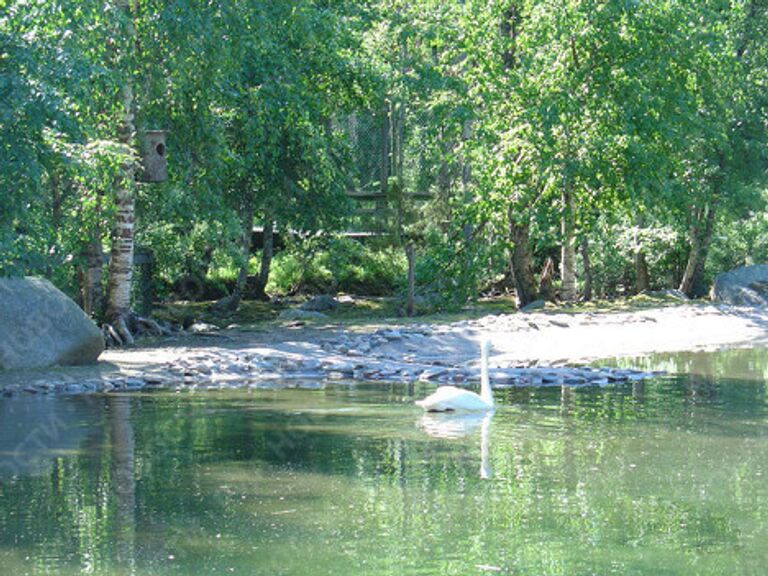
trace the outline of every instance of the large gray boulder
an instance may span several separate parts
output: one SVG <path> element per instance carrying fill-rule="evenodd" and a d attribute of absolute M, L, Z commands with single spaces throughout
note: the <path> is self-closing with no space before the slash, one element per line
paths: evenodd
<path fill-rule="evenodd" d="M 95 363 L 104 348 L 103 338 L 99 329 L 74 302 L 47 280 L 31 278 L 18 279 L 0 279 L 0 369 L 37 368 L 58 365 L 73 365 Z"/>
<path fill-rule="evenodd" d="M 736 306 L 768 306 L 768 265 L 752 265 L 738 268 L 716 276 L 710 294 L 712 300 L 721 302 Z"/>

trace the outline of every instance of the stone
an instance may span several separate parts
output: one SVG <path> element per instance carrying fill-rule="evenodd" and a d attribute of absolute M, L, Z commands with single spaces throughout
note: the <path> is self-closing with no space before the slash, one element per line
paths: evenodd
<path fill-rule="evenodd" d="M 323 312 L 335 309 L 339 306 L 339 302 L 333 297 L 329 295 L 319 295 L 309 300 L 301 305 L 300 308 L 305 311 L 319 312 Z"/>
<path fill-rule="evenodd" d="M 398 341 L 403 339 L 403 334 L 398 330 L 393 329 L 391 330 L 384 330 L 380 332 L 381 337 L 382 337 L 388 341 Z"/>
<path fill-rule="evenodd" d="M 544 309 L 546 306 L 546 301 L 542 300 L 535 300 L 527 305 L 520 309 L 521 312 L 530 312 Z"/>
<path fill-rule="evenodd" d="M 650 296 L 660 298 L 671 300 L 682 301 L 688 301 L 689 299 L 687 295 L 681 291 L 677 289 L 664 289 L 666 290 L 653 291 L 649 293 Z"/>
<path fill-rule="evenodd" d="M 218 327 L 212 324 L 201 322 L 195 322 L 188 329 L 190 333 L 197 334 L 201 334 L 220 331 Z"/>
<path fill-rule="evenodd" d="M 143 379 L 139 378 L 127 378 L 124 383 L 126 388 L 133 390 L 137 390 L 145 387 L 146 383 Z"/>
<path fill-rule="evenodd" d="M 436 368 L 432 369 L 427 369 L 423 371 L 419 377 L 419 380 L 423 382 L 433 381 L 446 374 L 447 370 L 444 368 Z"/>
<path fill-rule="evenodd" d="M 371 351 L 372 345 L 371 347 L 371 343 L 364 341 L 363 341 L 357 347 L 358 351 L 364 354 L 366 354 Z"/>
<path fill-rule="evenodd" d="M 711 300 L 735 306 L 745 306 L 760 307 L 768 305 L 768 265 L 755 265 L 740 267 L 716 276 L 710 294 Z"/>
<path fill-rule="evenodd" d="M 100 330 L 90 318 L 68 297 L 47 280 L 34 278 L 0 279 L 0 369 L 42 368 L 60 365 L 79 365 L 95 363 L 104 349 L 104 341 Z"/>
<path fill-rule="evenodd" d="M 307 371 L 317 371 L 322 370 L 323 364 L 320 360 L 313 358 L 305 358 L 300 360 L 300 364 L 301 368 Z"/>

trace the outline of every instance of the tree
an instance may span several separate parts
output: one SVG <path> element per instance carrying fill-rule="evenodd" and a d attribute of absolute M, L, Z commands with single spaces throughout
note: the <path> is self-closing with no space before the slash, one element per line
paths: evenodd
<path fill-rule="evenodd" d="M 689 82 L 698 99 L 699 107 L 697 112 L 698 128 L 691 136 L 690 157 L 682 158 L 677 180 L 682 187 L 688 211 L 688 234 L 689 250 L 686 268 L 680 283 L 680 290 L 691 296 L 702 296 L 706 291 L 703 282 L 703 273 L 719 211 L 737 212 L 749 202 L 749 192 L 755 190 L 753 184 L 765 182 L 766 104 L 763 83 L 766 69 L 766 19 L 768 7 L 756 0 L 746 0 L 727 7 L 717 2 L 708 2 L 696 7 L 700 24 L 691 33 L 696 51 L 695 66 L 691 67 Z"/>
<path fill-rule="evenodd" d="M 302 0 L 283 3 L 232 3 L 223 30 L 233 45 L 221 104 L 226 123 L 225 136 L 230 153 L 226 163 L 225 192 L 228 202 L 238 212 L 241 224 L 241 251 L 238 280 L 227 304 L 236 308 L 246 289 L 254 218 L 260 214 L 266 239 L 261 268 L 254 287 L 255 296 L 264 298 L 271 257 L 274 225 L 297 230 L 329 230 L 337 226 L 345 204 L 343 177 L 340 162 L 339 136 L 331 128 L 331 119 L 362 98 L 362 80 L 356 60 L 348 54 L 356 41 L 356 6 Z"/>
<path fill-rule="evenodd" d="M 135 206 L 135 172 L 133 159 L 126 152 L 126 159 L 120 168 L 120 173 L 115 183 L 115 201 L 116 211 L 112 239 L 111 256 L 109 268 L 107 320 L 113 324 L 124 344 L 133 344 L 133 338 L 127 322 L 131 313 L 131 294 L 133 274 Z M 134 0 L 116 0 L 118 24 L 118 42 L 121 46 L 117 49 L 115 66 L 120 70 L 122 78 L 119 95 L 122 108 L 118 119 L 117 138 L 127 151 L 133 150 L 136 133 L 134 106 L 134 72 L 136 55 L 134 49 L 137 38 L 134 20 L 134 12 L 137 8 Z"/>

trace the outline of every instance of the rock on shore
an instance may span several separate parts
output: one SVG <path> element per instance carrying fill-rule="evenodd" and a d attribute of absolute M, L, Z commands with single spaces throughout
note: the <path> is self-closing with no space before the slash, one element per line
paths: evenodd
<path fill-rule="evenodd" d="M 130 376 L 119 374 L 96 378 L 73 378 L 43 379 L 30 382 L 22 388 L 0 386 L 0 394 L 79 394 L 167 389 L 178 391 L 281 388 L 289 387 L 322 388 L 329 382 L 346 380 L 397 383 L 424 383 L 436 385 L 476 386 L 481 373 L 476 356 L 470 359 L 435 354 L 415 354 L 434 333 L 429 325 L 404 328 L 387 328 L 364 334 L 343 334 L 315 343 L 289 343 L 280 351 L 270 348 L 188 350 L 167 363 L 149 365 L 140 372 Z M 510 363 L 502 357 L 491 361 L 490 377 L 494 388 L 521 386 L 601 386 L 643 380 L 656 375 L 651 373 L 615 368 L 597 368 L 585 366 L 562 366 Z M 391 354 L 393 344 L 398 347 L 398 354 Z M 411 353 L 399 354 L 403 347 Z"/>
<path fill-rule="evenodd" d="M 77 368 L 38 375 L 15 373 L 0 374 L 0 394 L 22 394 L 114 392 L 159 388 L 183 391 L 240 388 L 322 387 L 333 380 L 396 382 L 435 385 L 477 386 L 479 378 L 479 343 L 488 338 L 493 344 L 490 360 L 491 376 L 494 387 L 521 386 L 599 386 L 645 379 L 654 374 L 588 366 L 602 358 L 642 355 L 653 352 L 673 352 L 768 345 L 768 310 L 733 308 L 721 305 L 698 304 L 623 312 L 566 314 L 537 313 L 492 315 L 449 323 L 428 323 L 378 327 L 366 326 L 344 327 L 332 325 L 297 329 L 291 324 L 269 326 L 268 330 L 192 334 L 147 348 L 111 350 L 104 354 L 101 368 Z"/>
<path fill-rule="evenodd" d="M 736 306 L 756 306 L 763 307 L 768 306 L 768 265 L 753 265 L 740 267 L 725 273 L 719 274 L 714 281 L 711 293 L 712 300 Z"/>
<path fill-rule="evenodd" d="M 104 348 L 103 338 L 99 329 L 76 304 L 47 280 L 31 278 L 0 279 L 0 369 L 36 368 L 56 366 L 88 364 L 96 362 Z"/>

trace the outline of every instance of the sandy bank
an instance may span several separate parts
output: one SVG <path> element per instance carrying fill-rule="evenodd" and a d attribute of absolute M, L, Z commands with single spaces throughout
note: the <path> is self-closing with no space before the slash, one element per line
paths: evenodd
<path fill-rule="evenodd" d="M 495 363 L 550 364 L 578 363 L 620 356 L 635 356 L 657 352 L 711 350 L 727 347 L 752 347 L 768 345 L 768 310 L 701 304 L 622 312 L 566 314 L 562 313 L 539 313 L 498 315 L 446 324 L 423 324 L 391 325 L 387 328 L 416 337 L 371 342 L 375 328 L 347 330 L 333 326 L 298 329 L 277 328 L 269 331 L 251 332 L 224 332 L 219 336 L 203 336 L 184 339 L 154 348 L 140 348 L 129 350 L 109 350 L 101 359 L 129 370 L 170 362 L 218 349 L 233 350 L 293 358 L 306 357 L 321 359 L 333 356 L 421 360 L 429 360 L 440 357 L 452 363 L 461 364 L 476 357 L 479 342 L 487 337 L 493 344 L 492 358 Z"/>
<path fill-rule="evenodd" d="M 636 356 L 657 352 L 708 350 L 729 347 L 756 347 L 768 344 L 768 310 L 709 305 L 703 303 L 626 312 L 582 313 L 540 313 L 496 315 L 450 323 L 412 323 L 382 327 L 340 327 L 335 325 L 294 328 L 276 326 L 250 332 L 230 331 L 165 340 L 156 345 L 106 351 L 99 366 L 40 372 L 0 373 L 1 387 L 41 385 L 46 382 L 110 381 L 130 387 L 131 378 L 147 378 L 150 383 L 196 385 L 203 383 L 277 381 L 283 376 L 315 378 L 326 376 L 391 380 L 421 379 L 439 382 L 459 382 L 475 378 L 479 342 L 487 338 L 492 341 L 491 367 L 505 368 L 575 364 L 620 356 Z M 436 367 L 444 372 L 434 377 Z"/>

